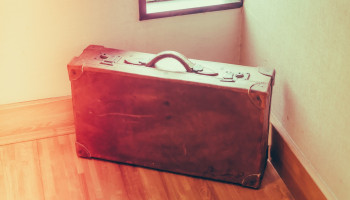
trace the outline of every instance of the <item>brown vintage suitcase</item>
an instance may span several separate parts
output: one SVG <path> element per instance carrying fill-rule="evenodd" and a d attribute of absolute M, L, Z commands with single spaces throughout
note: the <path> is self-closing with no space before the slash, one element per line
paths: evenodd
<path fill-rule="evenodd" d="M 157 55 L 119 50 L 91 45 L 85 49 L 79 57 L 75 57 L 68 65 L 69 77 L 71 81 L 72 96 L 76 131 L 76 144 L 77 154 L 82 157 L 103 159 L 184 174 L 240 184 L 247 187 L 258 188 L 262 178 L 267 159 L 270 102 L 275 71 L 270 69 L 254 67 L 247 67 L 229 64 L 187 59 L 181 54 L 174 52 L 163 52 Z M 171 71 L 180 65 L 184 70 Z"/>

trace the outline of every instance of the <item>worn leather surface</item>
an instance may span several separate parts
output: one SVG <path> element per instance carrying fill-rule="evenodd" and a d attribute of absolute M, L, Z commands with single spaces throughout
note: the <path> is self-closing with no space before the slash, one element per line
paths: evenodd
<path fill-rule="evenodd" d="M 86 59 L 93 59 L 83 53 L 80 57 L 73 59 L 68 68 L 71 79 L 73 106 L 75 118 L 77 150 L 79 156 L 97 158 L 131 164 L 195 176 L 235 183 L 254 188 L 259 188 L 266 162 L 269 112 L 271 92 L 271 81 L 266 92 L 251 89 L 249 96 L 247 89 L 234 87 L 222 87 L 215 85 L 146 76 L 138 74 L 121 72 L 117 70 L 100 69 L 89 66 L 83 68 L 79 64 L 82 58 Z M 257 97 L 260 107 L 253 103 L 251 99 Z M 90 50 L 88 55 L 92 55 Z"/>

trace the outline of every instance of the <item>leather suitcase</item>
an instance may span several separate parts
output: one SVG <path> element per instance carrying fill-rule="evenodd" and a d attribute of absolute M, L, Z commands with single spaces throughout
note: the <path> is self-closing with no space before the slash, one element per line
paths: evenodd
<path fill-rule="evenodd" d="M 72 96 L 76 133 L 76 147 L 77 153 L 80 157 L 101 159 L 140 166 L 227 182 L 240 184 L 248 187 L 259 188 L 267 160 L 269 119 L 271 96 L 275 70 L 259 67 L 249 67 L 213 62 L 197 60 L 190 60 L 176 52 L 167 51 L 156 55 L 152 54 L 126 51 L 91 45 L 85 49 L 81 55 L 72 59 L 68 66 L 68 71 L 71 84 Z"/>

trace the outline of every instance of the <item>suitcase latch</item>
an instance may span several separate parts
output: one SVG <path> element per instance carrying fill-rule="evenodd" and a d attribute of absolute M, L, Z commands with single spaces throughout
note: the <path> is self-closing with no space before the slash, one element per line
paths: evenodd
<path fill-rule="evenodd" d="M 102 64 L 111 66 L 115 65 L 113 64 L 119 61 L 118 60 L 122 57 L 121 56 L 111 55 L 104 53 L 101 54 L 96 58 L 95 59 L 101 60 L 100 64 Z"/>
<path fill-rule="evenodd" d="M 243 73 L 239 72 L 235 73 L 228 71 L 226 71 L 223 75 L 221 79 L 222 82 L 235 82 L 240 79 L 243 80 L 249 80 L 250 76 L 250 73 Z"/>

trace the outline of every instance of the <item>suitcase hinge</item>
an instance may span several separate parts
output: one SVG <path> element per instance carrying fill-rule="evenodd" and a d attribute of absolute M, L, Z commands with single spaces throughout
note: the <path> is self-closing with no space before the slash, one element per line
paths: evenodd
<path fill-rule="evenodd" d="M 92 156 L 88 149 L 82 144 L 78 142 L 75 142 L 76 146 L 76 151 L 78 156 L 80 157 L 87 158 L 91 158 Z"/>

